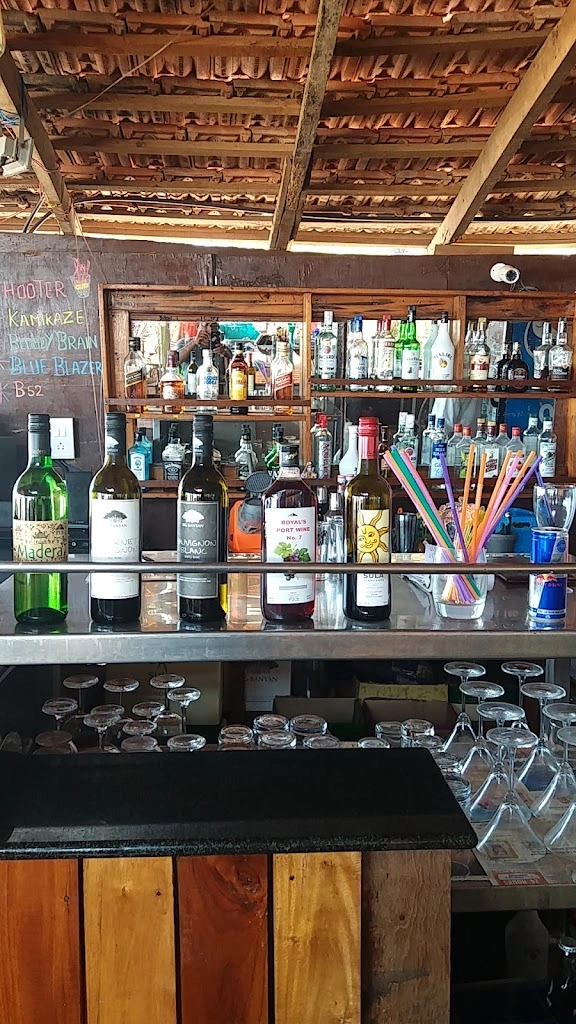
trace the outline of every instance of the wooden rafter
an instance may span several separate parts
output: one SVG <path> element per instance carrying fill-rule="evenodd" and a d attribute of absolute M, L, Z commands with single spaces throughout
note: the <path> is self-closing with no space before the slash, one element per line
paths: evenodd
<path fill-rule="evenodd" d="M 62 233 L 67 234 L 81 234 L 81 227 L 74 211 L 73 204 L 59 169 L 56 154 L 43 125 L 29 97 L 19 71 L 10 53 L 4 51 L 0 56 L 0 109 L 23 116 L 26 134 L 32 139 L 34 145 L 32 170 L 45 196 L 47 207 L 52 211 Z"/>
<path fill-rule="evenodd" d="M 502 174 L 513 155 L 517 152 L 535 122 L 572 70 L 576 61 L 576 0 L 572 0 L 562 18 L 551 31 L 502 114 L 494 131 L 479 156 L 447 215 L 435 234 L 429 250 L 433 253 L 437 246 L 448 244 L 463 234 Z"/>
<path fill-rule="evenodd" d="M 292 154 L 286 159 L 270 237 L 270 248 L 285 248 L 298 229 L 306 179 L 310 171 L 313 149 L 341 17 L 345 0 L 320 0 L 313 45 Z"/>
<path fill-rule="evenodd" d="M 101 152 L 138 155 L 211 156 L 216 155 L 238 157 L 244 156 L 255 157 L 282 157 L 289 156 L 293 150 L 291 144 L 247 142 L 222 142 L 218 140 L 210 142 L 200 142 L 184 140 L 148 139 L 131 139 L 99 138 L 94 135 L 90 138 L 84 135 L 76 136 L 55 136 L 50 139 L 55 149 L 73 152 Z"/>
<path fill-rule="evenodd" d="M 77 108 L 99 110 L 116 110 L 148 112 L 243 114 L 254 114 L 262 116 L 298 116 L 301 103 L 295 99 L 241 96 L 228 97 L 215 95 L 175 95 L 120 92 L 109 91 L 106 95 L 73 92 L 61 93 L 45 93 L 33 96 L 37 110 L 73 110 Z"/>

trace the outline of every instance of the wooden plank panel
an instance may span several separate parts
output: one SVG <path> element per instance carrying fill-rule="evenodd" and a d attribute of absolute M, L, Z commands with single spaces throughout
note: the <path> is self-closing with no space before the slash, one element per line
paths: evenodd
<path fill-rule="evenodd" d="M 360 933 L 361 853 L 327 854 L 278 855 L 273 858 L 275 1009 L 275 1024 L 360 1024 Z"/>
<path fill-rule="evenodd" d="M 0 864 L 0 1004 L 0 1021 L 10 1024 L 82 1024 L 83 1016 L 81 981 L 78 873 L 78 862 L 74 860 L 1 861 Z"/>
<path fill-rule="evenodd" d="M 119 859 L 89 859 L 84 861 L 84 919 L 87 1007 L 87 1024 L 176 1024 L 176 978 L 172 860 L 168 858 L 123 858 Z"/>
<path fill-rule="evenodd" d="M 386 853 L 368 853 L 363 855 L 362 900 L 362 1003 L 364 1024 L 448 1024 L 450 988 L 450 851 L 402 851 Z"/>
<path fill-rule="evenodd" d="M 268 887 L 268 859 L 266 855 L 252 856 L 214 856 L 178 858 L 177 865 L 180 949 L 181 1024 L 268 1024 L 268 933 L 267 929 Z"/>

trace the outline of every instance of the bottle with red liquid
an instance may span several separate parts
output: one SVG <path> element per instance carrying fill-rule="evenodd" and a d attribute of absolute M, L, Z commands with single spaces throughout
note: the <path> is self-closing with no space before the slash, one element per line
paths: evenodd
<path fill-rule="evenodd" d="M 277 478 L 263 496 L 262 561 L 283 562 L 292 570 L 299 564 L 316 561 L 317 539 L 317 498 L 300 477 L 298 444 L 283 444 L 279 445 L 279 468 Z M 263 616 L 271 622 L 290 622 L 306 620 L 313 615 L 315 600 L 315 574 L 290 571 L 285 573 L 263 574 L 261 600 Z"/>

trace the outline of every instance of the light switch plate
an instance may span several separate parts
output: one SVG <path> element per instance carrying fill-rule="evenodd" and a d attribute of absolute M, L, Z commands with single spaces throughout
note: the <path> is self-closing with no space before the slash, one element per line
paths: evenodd
<path fill-rule="evenodd" d="M 73 460 L 75 457 L 74 422 L 73 418 L 69 417 L 50 417 L 51 454 L 53 459 L 68 460 Z"/>

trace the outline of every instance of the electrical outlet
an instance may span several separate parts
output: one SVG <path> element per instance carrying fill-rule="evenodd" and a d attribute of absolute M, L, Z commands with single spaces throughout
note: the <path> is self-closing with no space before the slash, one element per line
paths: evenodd
<path fill-rule="evenodd" d="M 51 454 L 53 459 L 68 460 L 73 460 L 75 456 L 74 427 L 74 422 L 73 418 L 55 417 L 50 417 L 50 424 Z"/>

